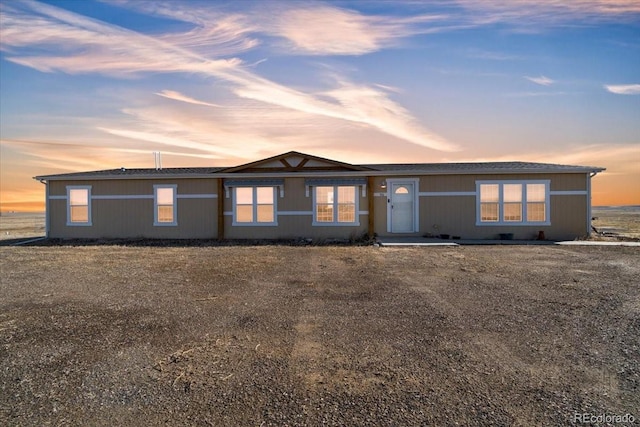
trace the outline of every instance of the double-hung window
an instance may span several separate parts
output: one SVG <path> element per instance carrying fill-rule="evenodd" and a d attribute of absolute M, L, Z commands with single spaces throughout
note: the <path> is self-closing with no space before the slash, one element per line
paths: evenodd
<path fill-rule="evenodd" d="M 177 185 L 154 185 L 154 226 L 173 226 L 177 225 L 177 214 L 176 201 Z"/>
<path fill-rule="evenodd" d="M 92 226 L 91 215 L 91 186 L 67 186 L 67 225 L 72 226 Z"/>
<path fill-rule="evenodd" d="M 277 225 L 276 216 L 276 187 L 268 186 L 254 186 L 250 187 L 234 187 L 233 225 Z"/>
<path fill-rule="evenodd" d="M 357 186 L 346 186 L 334 185 L 332 186 L 318 186 L 314 187 L 314 218 L 313 225 L 358 225 Z"/>
<path fill-rule="evenodd" d="M 526 220 L 529 222 L 539 222 L 550 221 L 547 217 L 548 197 L 548 189 L 546 185 L 542 183 L 531 183 L 526 185 L 526 209 L 527 215 Z"/>
<path fill-rule="evenodd" d="M 477 181 L 477 225 L 549 225 L 549 181 Z"/>

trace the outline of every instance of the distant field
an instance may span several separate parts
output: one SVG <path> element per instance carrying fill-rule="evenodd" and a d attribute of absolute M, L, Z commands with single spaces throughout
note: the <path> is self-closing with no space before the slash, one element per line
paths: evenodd
<path fill-rule="evenodd" d="M 622 236 L 636 238 L 640 238 L 640 205 L 632 206 L 615 206 L 593 207 L 592 212 L 592 217 L 598 218 L 593 221 L 593 225 L 599 232 L 616 233 Z M 0 240 L 45 236 L 45 213 L 3 213 L 0 217 Z"/>
<path fill-rule="evenodd" d="M 600 232 L 607 232 L 616 233 L 627 237 L 640 238 L 640 205 L 634 205 L 630 206 L 616 206 L 592 207 L 592 216 L 596 218 L 592 223 L 595 228 Z"/>
<path fill-rule="evenodd" d="M 4 211 L 0 217 L 0 240 L 45 236 L 45 213 L 5 213 Z"/>

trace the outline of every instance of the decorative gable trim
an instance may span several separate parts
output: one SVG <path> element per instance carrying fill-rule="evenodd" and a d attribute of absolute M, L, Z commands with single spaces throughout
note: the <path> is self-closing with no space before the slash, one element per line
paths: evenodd
<path fill-rule="evenodd" d="M 337 161 L 293 151 L 246 164 L 221 170 L 217 173 L 254 173 L 277 172 L 282 172 L 333 171 L 368 171 L 373 170 L 370 168 Z"/>

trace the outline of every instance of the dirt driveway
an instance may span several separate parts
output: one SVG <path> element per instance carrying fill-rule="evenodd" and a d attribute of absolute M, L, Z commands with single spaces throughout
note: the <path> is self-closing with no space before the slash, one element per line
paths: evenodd
<path fill-rule="evenodd" d="M 433 248 L 315 247 L 140 247 L 90 246 L 82 247 L 0 247 L 0 424 L 5 425 L 436 425 L 572 425 L 576 414 L 640 417 L 640 250 L 636 248 L 526 246 Z"/>

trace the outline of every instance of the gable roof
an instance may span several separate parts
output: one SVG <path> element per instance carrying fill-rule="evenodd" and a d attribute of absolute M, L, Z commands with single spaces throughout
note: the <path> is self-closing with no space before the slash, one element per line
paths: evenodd
<path fill-rule="evenodd" d="M 33 178 L 41 181 L 56 180 L 107 179 L 143 179 L 176 178 L 228 178 L 252 176 L 264 176 L 268 177 L 283 176 L 377 176 L 421 174 L 426 175 L 461 174 L 495 174 L 536 173 L 597 173 L 606 169 L 599 167 L 512 161 L 507 162 L 451 163 L 396 163 L 355 165 L 306 154 L 295 151 L 290 152 L 234 167 L 207 167 L 147 169 L 136 168 L 132 169 L 124 168 L 83 172 L 38 176 Z"/>
<path fill-rule="evenodd" d="M 233 167 L 224 169 L 220 172 L 228 173 L 241 172 L 247 173 L 254 172 L 296 172 L 319 171 L 360 171 L 371 170 L 370 168 L 337 161 L 307 154 L 295 151 L 291 151 L 279 155 Z"/>

